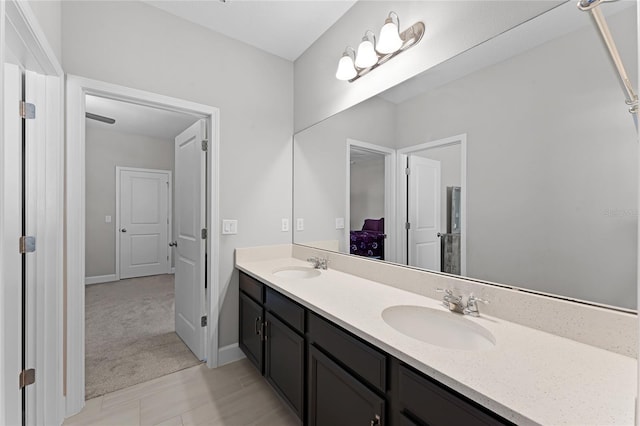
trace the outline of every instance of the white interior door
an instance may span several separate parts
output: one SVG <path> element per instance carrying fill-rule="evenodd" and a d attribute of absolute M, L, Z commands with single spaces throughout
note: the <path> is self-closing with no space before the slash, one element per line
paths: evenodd
<path fill-rule="evenodd" d="M 441 271 L 441 250 L 440 239 L 438 235 L 440 226 L 440 194 L 441 166 L 439 161 L 410 155 L 408 159 L 409 171 L 408 180 L 407 203 L 409 228 L 408 233 L 408 257 L 409 265 L 436 271 Z"/>
<path fill-rule="evenodd" d="M 170 174 L 166 171 L 154 171 L 130 170 L 118 168 L 119 184 L 119 220 L 120 278 L 128 278 L 169 273 L 169 235 L 168 231 L 169 223 L 168 214 L 170 183 Z"/>
<path fill-rule="evenodd" d="M 175 138 L 175 226 L 177 243 L 175 257 L 175 321 L 176 333 L 199 359 L 205 359 L 205 327 L 201 325 L 201 319 L 205 312 L 205 246 L 206 240 L 201 233 L 206 226 L 205 201 L 206 152 L 202 150 L 202 143 L 206 138 L 206 120 L 200 120 Z"/>

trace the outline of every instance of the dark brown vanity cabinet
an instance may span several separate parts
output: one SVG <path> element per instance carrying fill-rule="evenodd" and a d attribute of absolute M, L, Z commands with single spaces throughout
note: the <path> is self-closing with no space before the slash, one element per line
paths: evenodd
<path fill-rule="evenodd" d="M 287 402 L 298 417 L 303 418 L 304 410 L 304 386 L 305 356 L 304 323 L 304 308 L 269 288 L 265 288 L 263 284 L 251 277 L 240 272 L 240 304 L 239 345 L 246 355 L 281 397 Z"/>

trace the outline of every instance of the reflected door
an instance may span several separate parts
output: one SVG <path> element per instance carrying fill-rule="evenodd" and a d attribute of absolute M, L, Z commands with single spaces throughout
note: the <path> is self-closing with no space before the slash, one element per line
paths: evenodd
<path fill-rule="evenodd" d="M 409 228 L 407 237 L 408 245 L 408 261 L 409 265 L 436 271 L 441 271 L 441 248 L 439 235 L 440 229 L 440 195 L 441 165 L 439 161 L 410 155 L 408 159 L 409 173 L 407 179 L 407 204 Z"/>

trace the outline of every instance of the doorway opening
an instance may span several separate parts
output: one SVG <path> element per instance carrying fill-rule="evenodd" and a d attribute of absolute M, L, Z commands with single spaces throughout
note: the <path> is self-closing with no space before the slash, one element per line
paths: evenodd
<path fill-rule="evenodd" d="M 394 149 L 354 140 L 348 138 L 347 142 L 346 191 L 346 208 L 345 219 L 336 218 L 336 229 L 347 226 L 349 230 L 345 235 L 345 250 L 351 254 L 375 259 L 395 261 L 396 244 L 395 229 L 395 153 Z"/>
<path fill-rule="evenodd" d="M 67 87 L 68 94 L 67 207 L 69 223 L 78 223 L 67 231 L 68 311 L 67 416 L 78 413 L 87 399 L 176 371 L 206 361 L 209 367 L 217 367 L 218 276 L 219 241 L 215 224 L 218 220 L 218 110 L 212 107 L 70 75 Z"/>
<path fill-rule="evenodd" d="M 177 246 L 174 222 L 174 183 L 176 147 L 187 130 L 202 119 L 198 116 L 90 95 L 85 95 L 86 113 L 85 124 L 86 216 L 85 258 L 86 264 L 85 318 L 86 330 L 85 359 L 86 367 L 85 398 L 89 399 L 165 375 L 198 364 L 205 357 L 197 344 L 191 349 L 189 332 L 184 333 L 176 324 L 182 320 L 175 312 L 197 310 L 199 316 L 204 314 L 204 306 L 183 306 L 191 301 L 180 300 L 176 311 L 175 292 L 193 291 L 187 277 L 174 278 L 174 252 Z M 194 217 L 194 211 L 206 203 L 201 199 L 179 205 L 179 214 Z M 203 172 L 200 185 L 205 186 Z M 198 159 L 205 153 L 196 153 Z"/>
<path fill-rule="evenodd" d="M 399 256 L 401 262 L 408 265 L 430 270 L 458 275 L 466 275 L 466 249 L 467 221 L 466 200 L 467 194 L 466 133 L 448 138 L 425 143 L 398 150 L 399 178 L 398 216 L 402 219 L 398 231 L 400 235 Z"/>

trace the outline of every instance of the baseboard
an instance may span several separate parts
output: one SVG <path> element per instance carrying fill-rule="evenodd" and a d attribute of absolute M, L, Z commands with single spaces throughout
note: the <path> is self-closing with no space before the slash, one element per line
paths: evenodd
<path fill-rule="evenodd" d="M 89 285 L 103 283 L 109 282 L 118 281 L 118 280 L 115 274 L 110 274 L 108 275 L 95 276 L 89 277 L 85 277 L 85 285 Z"/>
<path fill-rule="evenodd" d="M 219 348 L 218 355 L 218 366 L 222 366 L 245 358 L 245 355 L 239 347 L 237 343 L 229 345 Z"/>

